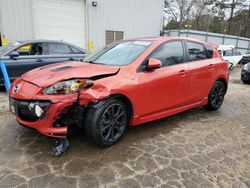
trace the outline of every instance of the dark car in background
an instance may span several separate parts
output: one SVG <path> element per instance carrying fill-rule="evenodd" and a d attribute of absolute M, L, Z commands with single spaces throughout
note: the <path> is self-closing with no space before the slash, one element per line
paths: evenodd
<path fill-rule="evenodd" d="M 62 62 L 71 60 L 81 60 L 89 54 L 89 52 L 79 47 L 72 44 L 61 41 L 47 40 L 34 40 L 30 41 L 21 41 L 10 43 L 8 45 L 0 47 L 0 60 L 5 64 L 11 81 L 28 71 L 38 67 L 54 63 Z M 4 85 L 2 74 L 0 70 L 0 86 Z"/>
<path fill-rule="evenodd" d="M 249 52 L 245 54 L 244 54 L 242 58 L 239 62 L 239 64 L 246 65 L 244 64 L 250 63 L 250 53 Z"/>
<path fill-rule="evenodd" d="M 241 80 L 244 82 L 242 83 L 249 84 L 250 84 L 250 63 L 248 63 L 244 65 L 241 72 Z"/>

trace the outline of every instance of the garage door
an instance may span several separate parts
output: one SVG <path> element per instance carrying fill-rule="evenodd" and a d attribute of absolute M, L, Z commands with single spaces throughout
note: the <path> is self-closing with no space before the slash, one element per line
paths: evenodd
<path fill-rule="evenodd" d="M 32 9 L 33 23 L 34 33 L 35 39 L 51 39 L 67 41 L 77 45 L 81 47 L 85 47 L 85 0 L 32 0 Z"/>

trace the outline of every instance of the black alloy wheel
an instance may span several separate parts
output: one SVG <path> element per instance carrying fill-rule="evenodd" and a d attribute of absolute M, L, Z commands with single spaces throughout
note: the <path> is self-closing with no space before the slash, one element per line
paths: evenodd
<path fill-rule="evenodd" d="M 211 96 L 211 101 L 213 105 L 217 108 L 219 108 L 223 102 L 224 94 L 225 90 L 224 92 L 224 85 L 219 84 L 218 83 L 214 89 L 214 91 Z"/>
<path fill-rule="evenodd" d="M 121 104 L 117 103 L 110 106 L 105 110 L 102 116 L 101 123 L 101 133 L 102 139 L 108 142 L 113 142 L 117 140 L 123 133 L 126 128 L 127 124 L 126 116 L 126 112 L 124 108 Z"/>
<path fill-rule="evenodd" d="M 213 87 L 210 92 L 209 96 L 208 97 L 208 104 L 204 107 L 208 110 L 214 111 L 215 110 L 219 109 L 222 104 L 224 100 L 224 96 L 226 92 L 226 88 L 223 82 L 221 81 L 216 81 Z"/>
<path fill-rule="evenodd" d="M 85 129 L 88 137 L 92 140 L 98 145 L 106 147 L 114 144 L 121 138 L 125 131 L 127 127 L 128 123 L 128 112 L 126 107 L 124 103 L 120 100 L 115 98 L 114 99 L 110 98 L 112 99 L 106 99 L 97 103 L 91 108 L 88 111 L 86 115 L 85 124 Z"/>

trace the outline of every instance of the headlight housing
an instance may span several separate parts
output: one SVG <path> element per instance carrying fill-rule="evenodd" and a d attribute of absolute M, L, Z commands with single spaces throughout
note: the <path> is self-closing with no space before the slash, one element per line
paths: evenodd
<path fill-rule="evenodd" d="M 60 82 L 57 83 L 43 90 L 43 93 L 46 94 L 50 95 L 57 94 L 71 94 L 81 90 L 85 88 L 91 87 L 93 85 L 93 81 L 92 80 L 84 79 L 71 79 L 73 80 L 68 80 Z"/>
<path fill-rule="evenodd" d="M 248 68 L 248 64 L 246 64 L 243 66 L 243 70 L 246 70 L 247 72 Z"/>

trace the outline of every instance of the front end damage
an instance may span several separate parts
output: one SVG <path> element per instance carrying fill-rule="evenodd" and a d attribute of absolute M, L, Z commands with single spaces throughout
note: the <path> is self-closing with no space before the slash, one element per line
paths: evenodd
<path fill-rule="evenodd" d="M 53 150 L 55 156 L 61 155 L 65 152 L 69 145 L 67 137 L 76 133 L 76 131 L 84 128 L 84 121 L 85 113 L 88 107 L 93 104 L 109 96 L 111 92 L 103 86 L 97 83 L 93 85 L 89 88 L 81 90 L 72 94 L 66 95 L 45 95 L 41 92 L 43 88 L 41 88 L 32 83 L 30 83 L 21 79 L 15 81 L 10 89 L 10 110 L 14 113 L 19 124 L 34 129 L 38 131 L 42 134 L 51 137 L 56 138 L 55 144 Z M 18 92 L 15 92 L 14 86 L 19 86 Z"/>
<path fill-rule="evenodd" d="M 111 94 L 109 90 L 103 86 L 99 84 L 95 84 L 90 88 L 86 90 L 80 91 L 76 93 L 77 97 L 73 98 L 72 101 L 68 102 L 66 105 L 64 102 L 61 108 L 57 108 L 57 113 L 51 115 L 55 117 L 56 118 L 52 120 L 54 129 L 60 129 L 65 131 L 64 133 L 60 135 L 56 134 L 49 134 L 51 135 L 45 134 L 48 136 L 50 136 L 58 138 L 65 138 L 66 136 L 70 136 L 75 134 L 77 130 L 85 128 L 84 127 L 84 120 L 87 109 L 92 107 L 98 102 L 110 96 Z"/>
<path fill-rule="evenodd" d="M 19 100 L 14 98 L 10 98 L 10 105 L 13 113 L 15 113 L 18 123 L 25 126 L 35 129 L 44 135 L 57 138 L 65 138 L 68 134 L 68 127 L 75 125 L 80 125 L 79 120 L 74 119 L 78 113 L 78 109 L 82 109 L 85 107 L 79 107 L 76 103 L 77 99 L 73 99 L 69 101 L 46 102 L 47 106 L 42 106 L 45 102 L 41 100 Z M 73 111 L 75 114 L 72 116 Z"/>
<path fill-rule="evenodd" d="M 14 113 L 19 124 L 36 130 L 42 134 L 51 137 L 56 138 L 55 143 L 53 148 L 53 152 L 55 156 L 59 156 L 66 152 L 69 145 L 68 136 L 75 135 L 78 131 L 83 129 L 85 112 L 89 104 L 98 101 L 97 99 L 92 100 L 86 99 L 80 103 L 80 92 L 70 96 L 65 96 L 59 101 L 55 101 L 50 97 L 51 100 L 38 100 L 34 99 L 30 100 L 22 100 L 10 97 L 10 110 Z"/>

